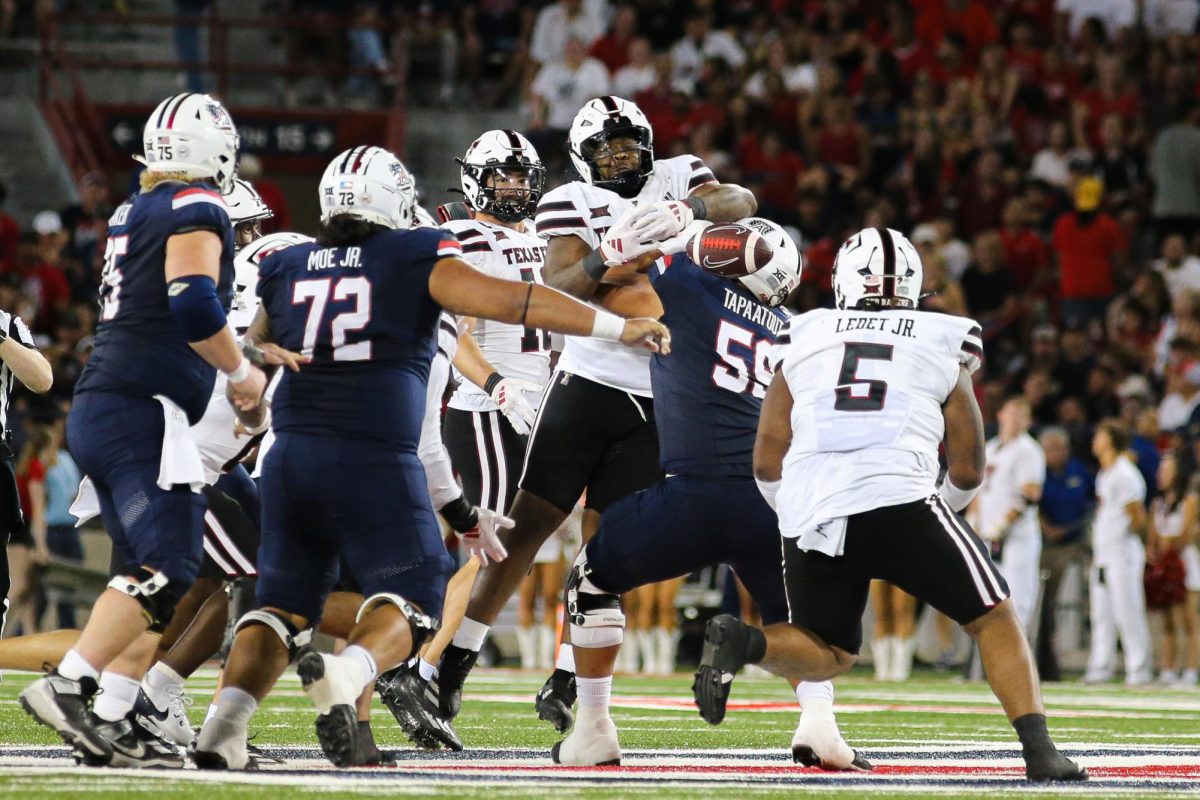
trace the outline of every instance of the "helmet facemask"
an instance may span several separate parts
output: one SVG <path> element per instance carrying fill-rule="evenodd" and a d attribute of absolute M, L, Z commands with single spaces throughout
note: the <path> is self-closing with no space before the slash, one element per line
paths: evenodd
<path fill-rule="evenodd" d="M 653 150 L 649 131 L 642 127 L 626 124 L 618 124 L 586 139 L 579 145 L 579 156 L 591 172 L 590 181 L 592 185 L 612 191 L 627 200 L 635 197 L 641 190 L 653 169 Z M 609 177 L 604 177 L 604 168 L 621 169 Z M 623 166 L 632 161 L 631 153 L 636 154 L 636 165 Z M 617 143 L 622 139 L 630 140 L 630 143 Z"/>
<path fill-rule="evenodd" d="M 545 169 L 540 164 L 532 163 L 481 166 L 460 161 L 465 180 L 464 186 L 473 181 L 477 188 L 469 199 L 475 211 L 488 214 L 504 222 L 511 223 L 519 222 L 532 216 L 543 193 L 545 181 Z"/>

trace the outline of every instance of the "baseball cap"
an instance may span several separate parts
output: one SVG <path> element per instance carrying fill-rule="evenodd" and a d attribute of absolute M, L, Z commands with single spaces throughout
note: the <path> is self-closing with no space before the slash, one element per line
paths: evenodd
<path fill-rule="evenodd" d="M 1099 179 L 1090 176 L 1081 179 L 1076 186 L 1074 194 L 1074 203 L 1077 210 L 1083 212 L 1095 211 L 1100 205 L 1103 194 L 1103 184 Z"/>

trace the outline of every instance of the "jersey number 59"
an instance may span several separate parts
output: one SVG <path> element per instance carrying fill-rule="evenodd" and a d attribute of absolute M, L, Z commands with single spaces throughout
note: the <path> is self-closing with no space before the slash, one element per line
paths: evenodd
<path fill-rule="evenodd" d="M 717 331 L 716 353 L 721 362 L 714 366 L 712 377 L 715 386 L 737 393 L 749 393 L 756 398 L 763 399 L 773 375 L 769 361 L 770 350 L 774 342 L 765 338 L 756 339 L 753 331 L 723 319 Z"/>

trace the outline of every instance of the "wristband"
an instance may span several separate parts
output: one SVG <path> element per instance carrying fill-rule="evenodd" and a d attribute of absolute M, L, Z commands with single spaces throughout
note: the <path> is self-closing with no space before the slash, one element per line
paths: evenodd
<path fill-rule="evenodd" d="M 703 220 L 707 219 L 707 208 L 703 199 L 694 195 L 686 198 L 684 202 L 692 211 L 694 220 Z"/>
<path fill-rule="evenodd" d="M 939 490 L 939 495 L 954 512 L 960 512 L 967 507 L 978 492 L 978 488 L 967 490 L 955 486 L 947 474 Z"/>
<path fill-rule="evenodd" d="M 491 395 L 496 386 L 502 381 L 504 380 L 504 376 L 499 373 L 500 372 L 493 371 L 486 380 L 483 388 L 487 394 Z"/>
<path fill-rule="evenodd" d="M 755 481 L 763 497 L 771 508 L 775 510 L 777 506 L 777 495 L 781 485 L 781 480 L 765 481 L 755 478 Z"/>
<path fill-rule="evenodd" d="M 459 495 L 456 499 L 442 507 L 439 512 L 451 527 L 458 533 L 466 533 L 475 528 L 478 523 L 478 509 L 468 503 L 463 495 Z"/>
<path fill-rule="evenodd" d="M 603 258 L 598 251 L 592 251 L 580 261 L 583 270 L 588 277 L 599 283 L 610 268 L 605 265 Z"/>
<path fill-rule="evenodd" d="M 268 430 L 271 424 L 271 417 L 270 408 L 264 405 L 264 416 L 262 421 L 259 425 L 252 427 L 246 427 L 246 432 L 252 436 L 256 436 L 265 432 Z"/>
<path fill-rule="evenodd" d="M 625 325 L 625 320 L 617 315 L 601 310 L 596 310 L 591 335 L 592 337 L 611 341 L 620 341 Z"/>
<path fill-rule="evenodd" d="M 251 370 L 251 364 L 248 358 L 243 356 L 239 366 L 234 370 L 226 373 L 229 382 L 235 384 L 245 381 L 249 377 Z"/>

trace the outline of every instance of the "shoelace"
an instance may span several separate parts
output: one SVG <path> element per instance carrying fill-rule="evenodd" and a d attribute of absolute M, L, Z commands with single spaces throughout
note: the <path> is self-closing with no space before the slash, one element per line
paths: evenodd
<path fill-rule="evenodd" d="M 194 699 L 187 695 L 182 686 L 171 685 L 165 688 L 165 692 L 170 698 L 168 707 L 173 716 L 177 718 L 186 727 L 190 727 L 190 722 L 185 708 L 194 705 Z"/>

